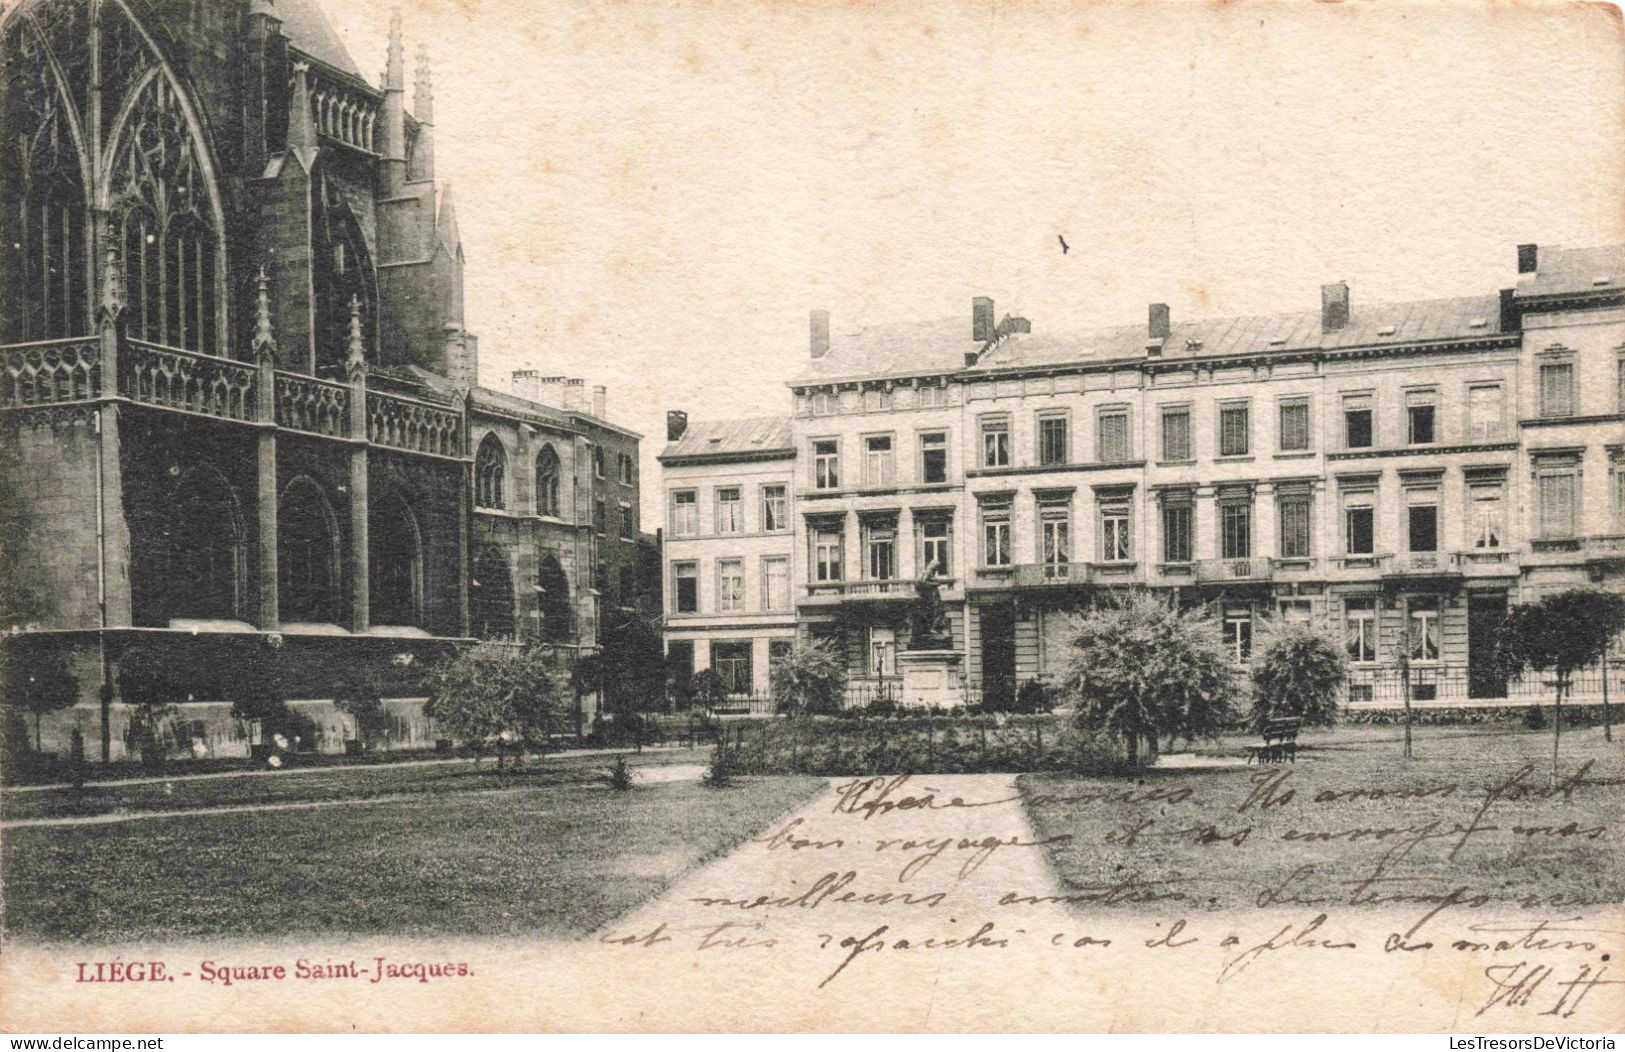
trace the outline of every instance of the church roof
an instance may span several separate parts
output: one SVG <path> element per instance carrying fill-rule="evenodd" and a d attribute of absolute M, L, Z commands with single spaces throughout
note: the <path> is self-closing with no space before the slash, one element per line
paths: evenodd
<path fill-rule="evenodd" d="M 271 0 L 276 15 L 282 22 L 284 36 L 299 50 L 330 67 L 365 81 L 355 62 L 315 0 Z"/>

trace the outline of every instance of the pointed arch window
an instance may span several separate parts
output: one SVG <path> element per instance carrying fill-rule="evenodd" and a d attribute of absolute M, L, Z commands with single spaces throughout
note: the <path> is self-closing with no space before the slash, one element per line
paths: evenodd
<path fill-rule="evenodd" d="M 494 434 L 487 434 L 478 447 L 474 469 L 475 479 L 475 503 L 477 507 L 500 510 L 506 506 L 505 497 L 506 452 L 501 442 Z"/>
<path fill-rule="evenodd" d="M 540 635 L 543 640 L 556 643 L 573 641 L 574 627 L 569 581 L 557 557 L 550 553 L 544 553 L 540 559 L 537 576 L 538 606 L 540 617 Z"/>
<path fill-rule="evenodd" d="M 561 508 L 560 504 L 561 468 L 559 457 L 551 445 L 544 445 L 536 460 L 536 489 L 537 513 L 544 516 L 559 517 Z"/>
<path fill-rule="evenodd" d="M 180 475 L 172 485 L 149 496 L 157 506 L 152 515 L 140 515 L 134 527 L 142 533 L 135 551 L 137 565 L 133 572 L 137 623 L 164 627 L 178 620 L 236 620 L 242 617 L 246 573 L 243 517 L 235 492 L 224 476 L 211 468 L 197 466 Z"/>
<path fill-rule="evenodd" d="M 476 637 L 489 640 L 512 640 L 516 638 L 513 581 L 507 557 L 499 548 L 488 544 L 481 551 L 475 563 L 471 602 L 472 629 Z"/>
<path fill-rule="evenodd" d="M 372 624 L 413 626 L 422 623 L 423 576 L 422 541 L 416 517 L 405 500 L 395 494 L 385 494 L 370 506 L 368 527 L 370 620 Z"/>
<path fill-rule="evenodd" d="M 308 477 L 301 476 L 292 480 L 283 490 L 278 507 L 278 573 L 280 615 L 284 622 L 337 622 L 341 621 L 339 537 L 337 519 L 321 487 Z"/>

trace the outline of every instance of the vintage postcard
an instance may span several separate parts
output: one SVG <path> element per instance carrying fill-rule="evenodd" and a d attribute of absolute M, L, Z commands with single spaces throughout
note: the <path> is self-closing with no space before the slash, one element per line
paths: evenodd
<path fill-rule="evenodd" d="M 828 2 L 793 0 L 10 0 L 0 24 L 0 1031 L 23 1033 L 667 1031 L 1597 1033 L 1625 1020 L 1625 44 L 1620 9 L 1601 3 Z"/>

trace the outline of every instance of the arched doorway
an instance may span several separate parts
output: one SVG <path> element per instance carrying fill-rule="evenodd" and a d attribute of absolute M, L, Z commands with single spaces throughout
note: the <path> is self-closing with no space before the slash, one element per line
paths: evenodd
<path fill-rule="evenodd" d="M 283 490 L 278 507 L 278 568 L 280 617 L 285 622 L 341 622 L 339 536 L 336 517 L 321 487 L 308 477 L 301 476 L 292 480 Z"/>
<path fill-rule="evenodd" d="M 510 568 L 505 554 L 495 546 L 488 545 L 482 549 L 475 563 L 471 602 L 471 628 L 476 637 L 489 640 L 512 640 L 516 638 L 514 605 L 514 590 Z"/>
<path fill-rule="evenodd" d="M 415 626 L 421 622 L 423 587 L 422 544 L 416 518 L 407 503 L 398 494 L 386 494 L 369 508 L 369 585 L 370 619 L 372 624 Z"/>

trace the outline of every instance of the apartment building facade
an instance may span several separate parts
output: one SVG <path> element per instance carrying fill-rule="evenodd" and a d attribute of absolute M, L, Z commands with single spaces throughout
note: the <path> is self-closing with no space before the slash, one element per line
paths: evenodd
<path fill-rule="evenodd" d="M 1343 283 L 1324 286 L 1319 312 L 1176 323 L 1165 305 L 1151 305 L 1146 324 L 1051 336 L 977 298 L 970 323 L 873 328 L 831 339 L 827 315 L 813 314 L 808 372 L 792 384 L 798 631 L 837 642 L 858 681 L 886 682 L 904 638 L 911 583 L 935 563 L 971 690 L 1000 691 L 1061 674 L 1075 616 L 1105 595 L 1135 586 L 1169 590 L 1183 603 L 1210 605 L 1239 664 L 1246 664 L 1265 617 L 1311 620 L 1344 640 L 1357 673 L 1392 668 L 1401 656 L 1431 673 L 1417 697 L 1497 698 L 1507 691 L 1489 659 L 1507 605 L 1583 581 L 1621 588 L 1625 553 L 1625 256 L 1618 247 L 1577 250 L 1521 246 L 1517 287 L 1493 295 L 1363 306 Z"/>
<path fill-rule="evenodd" d="M 668 413 L 668 443 L 661 455 L 666 520 L 663 544 L 666 651 L 679 674 L 714 668 L 734 695 L 765 697 L 769 693 L 772 665 L 793 646 L 796 631 L 793 479 L 797 452 L 791 444 L 789 418 L 777 417 L 690 424 L 684 412 Z"/>

